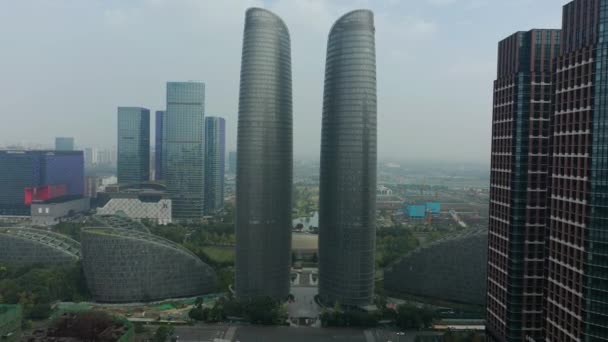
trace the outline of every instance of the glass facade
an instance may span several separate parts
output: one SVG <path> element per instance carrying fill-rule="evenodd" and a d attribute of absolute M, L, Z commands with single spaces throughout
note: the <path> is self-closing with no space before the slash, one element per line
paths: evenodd
<path fill-rule="evenodd" d="M 585 341 L 608 341 L 608 1 L 603 0 L 598 2 L 599 14 L 597 45 L 593 46 L 595 54 L 595 74 L 593 96 L 593 121 L 590 177 L 588 223 L 586 235 L 585 248 L 587 255 L 584 260 L 584 272 L 586 276 L 583 285 L 583 291 L 585 298 L 583 335 Z"/>
<path fill-rule="evenodd" d="M 292 102 L 290 38 L 287 27 L 281 19 L 274 14 L 263 9 L 251 8 L 246 13 L 243 43 L 240 85 L 237 144 L 238 158 L 236 181 L 236 293 L 239 298 L 249 298 L 259 296 L 267 296 L 277 299 L 285 299 L 289 293 L 291 255 L 292 150 Z"/>
<path fill-rule="evenodd" d="M 554 114 L 551 119 L 552 127 L 552 152 L 550 197 L 547 252 L 546 335 L 546 341 L 608 341 L 608 225 L 607 197 L 608 161 L 606 130 L 608 119 L 606 101 L 608 90 L 606 64 L 608 60 L 606 33 L 608 0 L 574 0 L 563 7 L 562 38 L 562 48 L 555 62 L 555 83 Z"/>
<path fill-rule="evenodd" d="M 144 182 L 150 180 L 150 167 L 149 163 L 150 153 L 150 113 L 148 109 L 136 107 L 118 107 L 117 159 L 117 173 L 118 183 L 123 184 L 134 184 Z"/>
<path fill-rule="evenodd" d="M 375 245 L 376 169 L 377 162 L 376 149 L 377 104 L 376 93 L 375 33 L 373 13 L 367 10 L 357 10 L 344 15 L 332 27 L 328 38 L 322 125 L 319 209 L 319 294 L 322 300 L 330 305 L 336 302 L 346 306 L 364 306 L 372 303 L 375 267 L 374 262 Z"/>
<path fill-rule="evenodd" d="M 155 122 L 155 180 L 158 181 L 163 179 L 162 158 L 163 131 L 163 122 L 165 114 L 165 111 L 156 111 Z"/>
<path fill-rule="evenodd" d="M 30 153 L 23 151 L 0 151 L 0 215 L 29 215 L 29 206 L 25 205 L 24 198 L 24 194 L 25 188 L 40 185 L 41 179 L 41 163 L 39 154 Z"/>
<path fill-rule="evenodd" d="M 0 215 L 30 215 L 29 205 L 25 204 L 25 189 L 46 186 L 64 186 L 66 195 L 78 196 L 84 194 L 84 163 L 82 151 L 0 151 Z"/>
<path fill-rule="evenodd" d="M 66 195 L 73 196 L 82 196 L 84 193 L 84 160 L 82 151 L 62 152 L 58 151 L 43 152 L 42 163 L 42 179 L 40 185 L 55 185 L 66 184 Z"/>
<path fill-rule="evenodd" d="M 550 117 L 552 109 L 551 102 L 553 94 L 552 75 L 552 60 L 559 51 L 560 30 L 532 30 L 525 32 L 518 32 L 501 41 L 498 50 L 498 74 L 494 86 L 494 100 L 492 120 L 490 207 L 488 256 L 487 327 L 489 336 L 495 341 L 518 341 L 534 339 L 539 340 L 543 332 L 543 309 L 545 232 L 547 199 Z"/>
<path fill-rule="evenodd" d="M 55 150 L 60 151 L 70 151 L 74 150 L 74 138 L 72 137 L 56 137 L 55 140 Z"/>
<path fill-rule="evenodd" d="M 220 117 L 206 117 L 205 120 L 205 213 L 212 214 L 223 208 L 224 200 L 224 182 L 225 160 L 225 120 Z"/>
<path fill-rule="evenodd" d="M 237 174 L 236 173 L 237 166 L 236 168 L 237 162 L 237 152 L 235 151 L 231 151 L 230 153 L 229 151 L 228 169 L 229 173 L 233 174 Z"/>
<path fill-rule="evenodd" d="M 204 215 L 204 120 L 205 84 L 201 82 L 168 82 L 166 97 L 167 103 L 163 127 L 162 164 L 163 174 L 167 188 L 172 200 L 173 219 L 191 221 L 200 220 Z"/>

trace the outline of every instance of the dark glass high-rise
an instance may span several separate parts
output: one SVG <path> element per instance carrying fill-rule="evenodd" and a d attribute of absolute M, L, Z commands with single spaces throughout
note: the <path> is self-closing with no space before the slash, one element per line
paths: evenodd
<path fill-rule="evenodd" d="M 167 82 L 167 88 L 165 117 L 163 121 L 162 168 L 168 192 L 172 200 L 172 214 L 174 219 L 186 221 L 199 221 L 204 215 L 204 118 L 205 84 L 201 82 Z"/>
<path fill-rule="evenodd" d="M 155 175 L 154 179 L 157 181 L 163 180 L 162 158 L 163 132 L 163 124 L 165 116 L 165 111 L 156 111 L 155 120 L 155 155 L 154 160 L 155 170 Z"/>
<path fill-rule="evenodd" d="M 256 7 L 246 10 L 240 84 L 237 145 L 238 157 L 236 185 L 236 294 L 241 299 L 266 296 L 279 300 L 285 299 L 289 293 L 290 280 L 292 175 L 292 99 L 290 37 L 287 27 L 279 17 L 268 11 Z"/>
<path fill-rule="evenodd" d="M 331 29 L 328 38 L 322 125 L 319 210 L 319 294 L 322 301 L 330 305 L 337 302 L 344 306 L 361 307 L 371 304 L 373 295 L 374 277 L 376 178 L 376 138 L 377 115 L 375 45 L 375 32 L 373 14 L 370 10 L 356 10 L 343 15 Z"/>
<path fill-rule="evenodd" d="M 492 119 L 492 130 L 489 221 L 488 235 L 487 300 L 487 330 L 490 341 L 519 341 L 542 338 L 545 252 L 545 241 L 547 213 L 547 201 L 550 119 L 552 108 L 553 87 L 552 80 L 553 75 L 552 60 L 558 53 L 560 45 L 560 30 L 537 29 L 515 33 L 501 41 L 498 46 L 497 78 L 494 83 L 494 101 Z"/>
<path fill-rule="evenodd" d="M 205 121 L 205 210 L 206 214 L 212 214 L 223 208 L 224 202 L 224 182 L 225 160 L 225 119 L 220 117 L 206 117 Z"/>
<path fill-rule="evenodd" d="M 134 184 L 149 181 L 150 177 L 150 167 L 149 163 L 150 153 L 150 114 L 148 109 L 137 107 L 118 107 L 117 148 L 117 176 L 119 184 Z"/>
<path fill-rule="evenodd" d="M 551 145 L 550 182 L 548 195 L 547 253 L 546 271 L 547 277 L 546 295 L 545 341 L 608 341 L 608 129 L 608 33 L 608 0 L 574 0 L 563 6 L 562 38 L 560 51 L 554 62 L 554 88 Z"/>

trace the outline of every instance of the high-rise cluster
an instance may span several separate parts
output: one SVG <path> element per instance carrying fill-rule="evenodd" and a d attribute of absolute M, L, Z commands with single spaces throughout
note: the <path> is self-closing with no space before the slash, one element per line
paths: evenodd
<path fill-rule="evenodd" d="M 166 92 L 166 110 L 155 111 L 155 134 L 153 162 L 150 164 L 150 113 L 148 109 L 136 107 L 118 107 L 118 183 L 122 185 L 141 185 L 153 179 L 166 184 L 166 189 L 172 201 L 172 218 L 183 221 L 201 221 L 206 214 L 212 214 L 223 208 L 223 197 L 225 138 L 225 122 L 223 118 L 209 117 L 206 121 L 204 116 L 205 94 L 205 84 L 201 82 L 168 82 Z M 150 172 L 150 165 L 154 166 L 154 173 Z"/>
<path fill-rule="evenodd" d="M 607 110 L 608 16 L 608 0 L 576 0 L 564 5 L 562 30 L 535 30 L 517 33 L 500 42 L 498 54 L 498 77 L 494 85 L 494 95 L 488 261 L 487 328 L 490 341 L 608 341 L 608 258 L 605 252 L 608 248 L 608 211 L 606 205 L 608 170 L 608 143 L 604 129 L 608 122 Z"/>
<path fill-rule="evenodd" d="M 372 303 L 374 271 L 376 163 L 376 81 L 373 13 L 365 9 L 347 13 L 336 22 L 329 34 L 324 98 L 321 161 L 320 206 L 320 247 L 319 295 L 325 303 L 340 303 L 349 307 L 363 307 Z M 237 244 L 236 267 L 236 293 L 239 298 L 266 296 L 283 300 L 289 293 L 291 233 L 292 147 L 292 105 L 290 39 L 287 27 L 279 17 L 263 9 L 253 8 L 246 12 L 241 73 L 236 173 L 236 236 Z"/>

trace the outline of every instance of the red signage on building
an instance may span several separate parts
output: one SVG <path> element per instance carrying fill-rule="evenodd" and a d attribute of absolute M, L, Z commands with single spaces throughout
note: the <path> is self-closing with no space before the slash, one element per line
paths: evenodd
<path fill-rule="evenodd" d="M 25 188 L 24 203 L 29 206 L 33 201 L 44 201 L 55 198 L 67 195 L 67 187 L 64 183 L 59 185 L 49 185 L 37 187 L 33 187 Z"/>

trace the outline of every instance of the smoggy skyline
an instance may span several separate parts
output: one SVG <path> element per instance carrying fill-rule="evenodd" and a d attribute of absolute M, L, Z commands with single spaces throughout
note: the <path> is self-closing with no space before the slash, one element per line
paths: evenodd
<path fill-rule="evenodd" d="M 165 109 L 166 81 L 200 80 L 206 83 L 206 116 L 220 116 L 226 118 L 226 142 L 228 151 L 236 148 L 239 76 L 245 9 L 254 6 L 266 8 L 281 16 L 289 28 L 292 42 L 294 157 L 319 157 L 326 43 L 331 24 L 346 12 L 359 8 L 371 8 L 375 12 L 378 97 L 378 158 L 489 162 L 492 102 L 492 82 L 496 77 L 495 62 L 498 41 L 517 31 L 535 28 L 559 28 L 564 0 L 394 0 L 380 1 L 348 0 L 197 1 L 193 0 L 77 1 L 73 0 L 41 1 L 18 1 L 0 1 L 0 118 L 0 145 L 11 143 L 35 143 L 53 146 L 55 136 L 73 136 L 78 147 L 89 146 L 108 147 L 116 144 L 116 110 L 118 106 L 142 106 L 153 111 Z"/>

